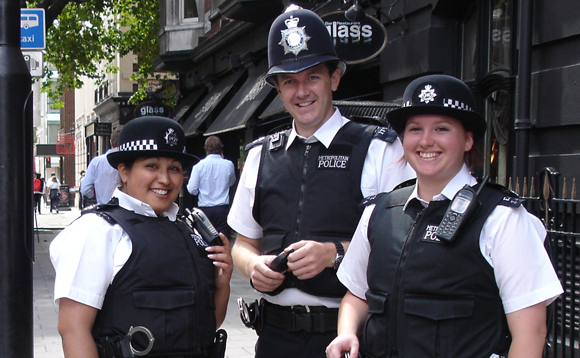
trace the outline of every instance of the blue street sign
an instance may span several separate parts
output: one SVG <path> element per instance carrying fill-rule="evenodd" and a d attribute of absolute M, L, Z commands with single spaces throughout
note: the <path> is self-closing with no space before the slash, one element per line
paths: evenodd
<path fill-rule="evenodd" d="M 44 9 L 21 9 L 21 49 L 45 49 L 45 13 Z"/>

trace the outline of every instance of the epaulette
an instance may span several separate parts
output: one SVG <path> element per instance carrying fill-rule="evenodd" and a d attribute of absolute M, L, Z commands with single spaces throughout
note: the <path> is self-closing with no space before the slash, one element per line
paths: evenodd
<path fill-rule="evenodd" d="M 253 148 L 260 145 L 263 145 L 263 143 L 266 138 L 267 137 L 263 136 L 246 145 L 245 147 L 245 151 L 248 152 Z"/>
<path fill-rule="evenodd" d="M 373 134 L 373 138 L 377 138 L 387 142 L 392 143 L 396 140 L 397 136 L 397 133 L 393 130 L 389 128 L 385 127 L 377 127 L 374 132 Z"/>
<path fill-rule="evenodd" d="M 489 181 L 486 185 L 491 187 L 502 192 L 504 196 L 500 203 L 497 204 L 500 205 L 510 207 L 520 207 L 525 200 L 520 198 L 518 194 L 502 185 L 494 183 L 489 183 Z"/>
<path fill-rule="evenodd" d="M 104 211 L 109 208 L 118 207 L 118 198 L 113 197 L 107 204 L 96 204 L 89 206 L 85 208 L 81 211 L 81 216 L 86 214 L 93 213 L 102 218 L 106 220 L 109 224 L 113 225 L 118 222 L 111 216 Z"/>
<path fill-rule="evenodd" d="M 383 196 L 387 194 L 386 192 L 382 192 L 371 196 L 366 197 L 361 201 L 360 206 L 368 206 L 374 204 L 376 204 Z"/>
<path fill-rule="evenodd" d="M 401 183 L 400 183 L 392 189 L 393 191 L 399 189 L 400 189 L 411 186 L 416 184 L 416 178 L 412 178 L 412 179 L 407 180 Z"/>

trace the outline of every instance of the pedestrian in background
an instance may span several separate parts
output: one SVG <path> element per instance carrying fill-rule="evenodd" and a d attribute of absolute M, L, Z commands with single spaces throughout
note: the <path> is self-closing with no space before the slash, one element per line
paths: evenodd
<path fill-rule="evenodd" d="M 113 130 L 110 141 L 111 148 L 107 152 L 92 159 L 87 169 L 85 177 L 82 181 L 80 190 L 81 194 L 90 199 L 95 198 L 98 204 L 106 204 L 111 198 L 113 193 L 118 185 L 118 173 L 116 169 L 111 167 L 107 161 L 108 154 L 118 151 L 119 141 L 119 137 L 122 127 L 121 125 Z"/>
<path fill-rule="evenodd" d="M 81 170 L 79 178 L 78 194 L 79 196 L 79 210 L 81 210 L 83 209 L 85 205 L 84 204 L 85 197 L 84 196 L 80 191 L 80 189 L 82 185 L 82 180 L 84 179 L 86 172 L 85 170 Z"/>
<path fill-rule="evenodd" d="M 339 279 L 349 290 L 341 302 L 337 337 L 327 348 L 327 358 L 342 358 L 348 351 L 351 357 L 380 358 L 394 356 L 402 358 L 442 357 L 483 358 L 506 356 L 513 358 L 542 358 L 546 334 L 546 306 L 564 292 L 544 247 L 546 232 L 540 220 L 526 211 L 517 195 L 498 185 L 476 180 L 470 173 L 467 163 L 481 162 L 478 153 L 473 151 L 478 141 L 483 138 L 487 125 L 485 119 L 474 110 L 474 99 L 468 86 L 454 77 L 443 75 L 430 75 L 413 80 L 404 91 L 403 106 L 387 114 L 387 119 L 402 139 L 405 159 L 417 173 L 416 185 L 381 194 L 369 201 L 338 274 Z"/>
<path fill-rule="evenodd" d="M 336 271 L 348 246 L 363 209 L 359 205 L 364 197 L 393 189 L 397 184 L 415 176 L 412 170 L 399 160 L 403 154 L 401 144 L 393 130 L 348 121 L 332 103 L 333 91 L 337 90 L 346 66 L 337 56 L 332 40 L 322 19 L 313 11 L 298 8 L 285 12 L 274 21 L 270 29 L 268 44 L 269 66 L 266 81 L 276 88 L 281 100 L 293 119 L 291 130 L 276 133 L 254 143 L 248 154 L 228 219 L 229 226 L 238 233 L 233 250 L 234 263 L 238 269 L 262 295 L 260 314 L 255 326 L 259 336 L 256 348 L 256 358 L 325 357 L 325 348 L 335 336 L 339 304 L 347 289 L 336 278 Z M 275 257 L 283 252 L 287 254 L 288 270 L 269 268 Z"/>
<path fill-rule="evenodd" d="M 60 190 L 60 184 L 56 176 L 52 176 L 50 181 L 47 187 L 49 191 L 50 205 L 50 212 L 52 213 L 54 208 L 56 213 L 59 213 Z"/>
<path fill-rule="evenodd" d="M 187 186 L 189 193 L 198 196 L 198 206 L 206 215 L 217 231 L 229 236 L 229 228 L 227 224 L 227 217 L 229 210 L 229 190 L 236 180 L 233 162 L 223 158 L 223 145 L 220 139 L 215 136 L 211 136 L 205 140 L 204 148 L 206 153 L 206 157 L 193 167 Z"/>
<path fill-rule="evenodd" d="M 42 197 L 45 191 L 45 185 L 44 181 L 41 177 L 40 173 L 36 173 L 35 175 L 35 179 L 33 181 L 33 186 L 34 204 L 35 212 L 38 212 L 38 214 L 41 214 L 41 205 Z"/>
<path fill-rule="evenodd" d="M 230 292 L 229 284 L 233 269 L 229 243 L 226 236 L 220 235 L 224 246 L 210 246 L 195 232 L 177 217 L 179 207 L 174 203 L 181 189 L 185 172 L 197 159 L 185 152 L 185 135 L 182 128 L 176 121 L 162 117 L 141 117 L 130 121 L 121 132 L 119 150 L 108 155 L 108 164 L 118 169 L 121 185 L 114 192 L 112 201 L 87 211 L 56 237 L 50 246 L 50 253 L 56 274 L 54 296 L 59 306 L 58 330 L 61 335 L 65 358 L 90 358 L 105 357 L 125 357 L 131 354 L 125 337 L 131 328 L 141 326 L 149 330 L 154 341 L 144 339 L 145 334 L 140 333 L 133 336 L 131 345 L 141 351 L 150 345 L 151 351 L 146 356 L 206 358 L 213 345 L 216 328 L 224 321 Z"/>

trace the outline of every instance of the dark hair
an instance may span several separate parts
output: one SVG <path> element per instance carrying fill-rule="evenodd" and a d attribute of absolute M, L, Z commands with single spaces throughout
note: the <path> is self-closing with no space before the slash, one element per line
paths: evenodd
<path fill-rule="evenodd" d="M 121 131 L 123 126 L 117 126 L 113 131 L 111 135 L 110 141 L 113 148 L 115 148 L 119 146 L 119 139 Z"/>
<path fill-rule="evenodd" d="M 205 143 L 204 148 L 207 154 L 220 154 L 222 153 L 223 145 L 221 141 L 218 137 L 214 136 L 210 136 L 210 137 L 206 139 Z"/>

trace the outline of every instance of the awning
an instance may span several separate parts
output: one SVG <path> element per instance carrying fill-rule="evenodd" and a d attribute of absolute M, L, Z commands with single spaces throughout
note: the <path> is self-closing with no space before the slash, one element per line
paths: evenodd
<path fill-rule="evenodd" d="M 56 144 L 36 144 L 34 148 L 35 150 L 34 156 L 37 157 L 55 157 L 60 156 L 57 152 L 56 148 Z"/>
<path fill-rule="evenodd" d="M 207 86 L 199 86 L 190 93 L 185 96 L 184 97 L 179 104 L 173 111 L 172 115 L 174 120 L 178 122 L 187 117 L 193 110 L 204 94 L 205 95 L 207 92 Z"/>
<path fill-rule="evenodd" d="M 333 101 L 333 105 L 339 108 L 342 115 L 354 121 L 385 126 L 389 126 L 386 115 L 390 111 L 400 107 L 398 104 L 378 101 L 346 101 L 339 100 Z"/>
<path fill-rule="evenodd" d="M 226 97 L 228 93 L 235 85 L 245 72 L 245 70 L 231 74 L 220 80 L 199 104 L 183 123 L 183 126 L 186 136 L 189 136 L 197 134 L 201 134 L 198 129 L 210 115 L 219 105 L 222 100 Z"/>
<path fill-rule="evenodd" d="M 258 111 L 259 107 L 263 107 L 267 98 L 271 98 L 274 94 L 274 88 L 268 85 L 262 78 L 267 71 L 267 61 L 263 61 L 253 72 L 244 84 L 203 135 L 207 136 L 234 130 L 245 128 L 247 123 Z"/>

